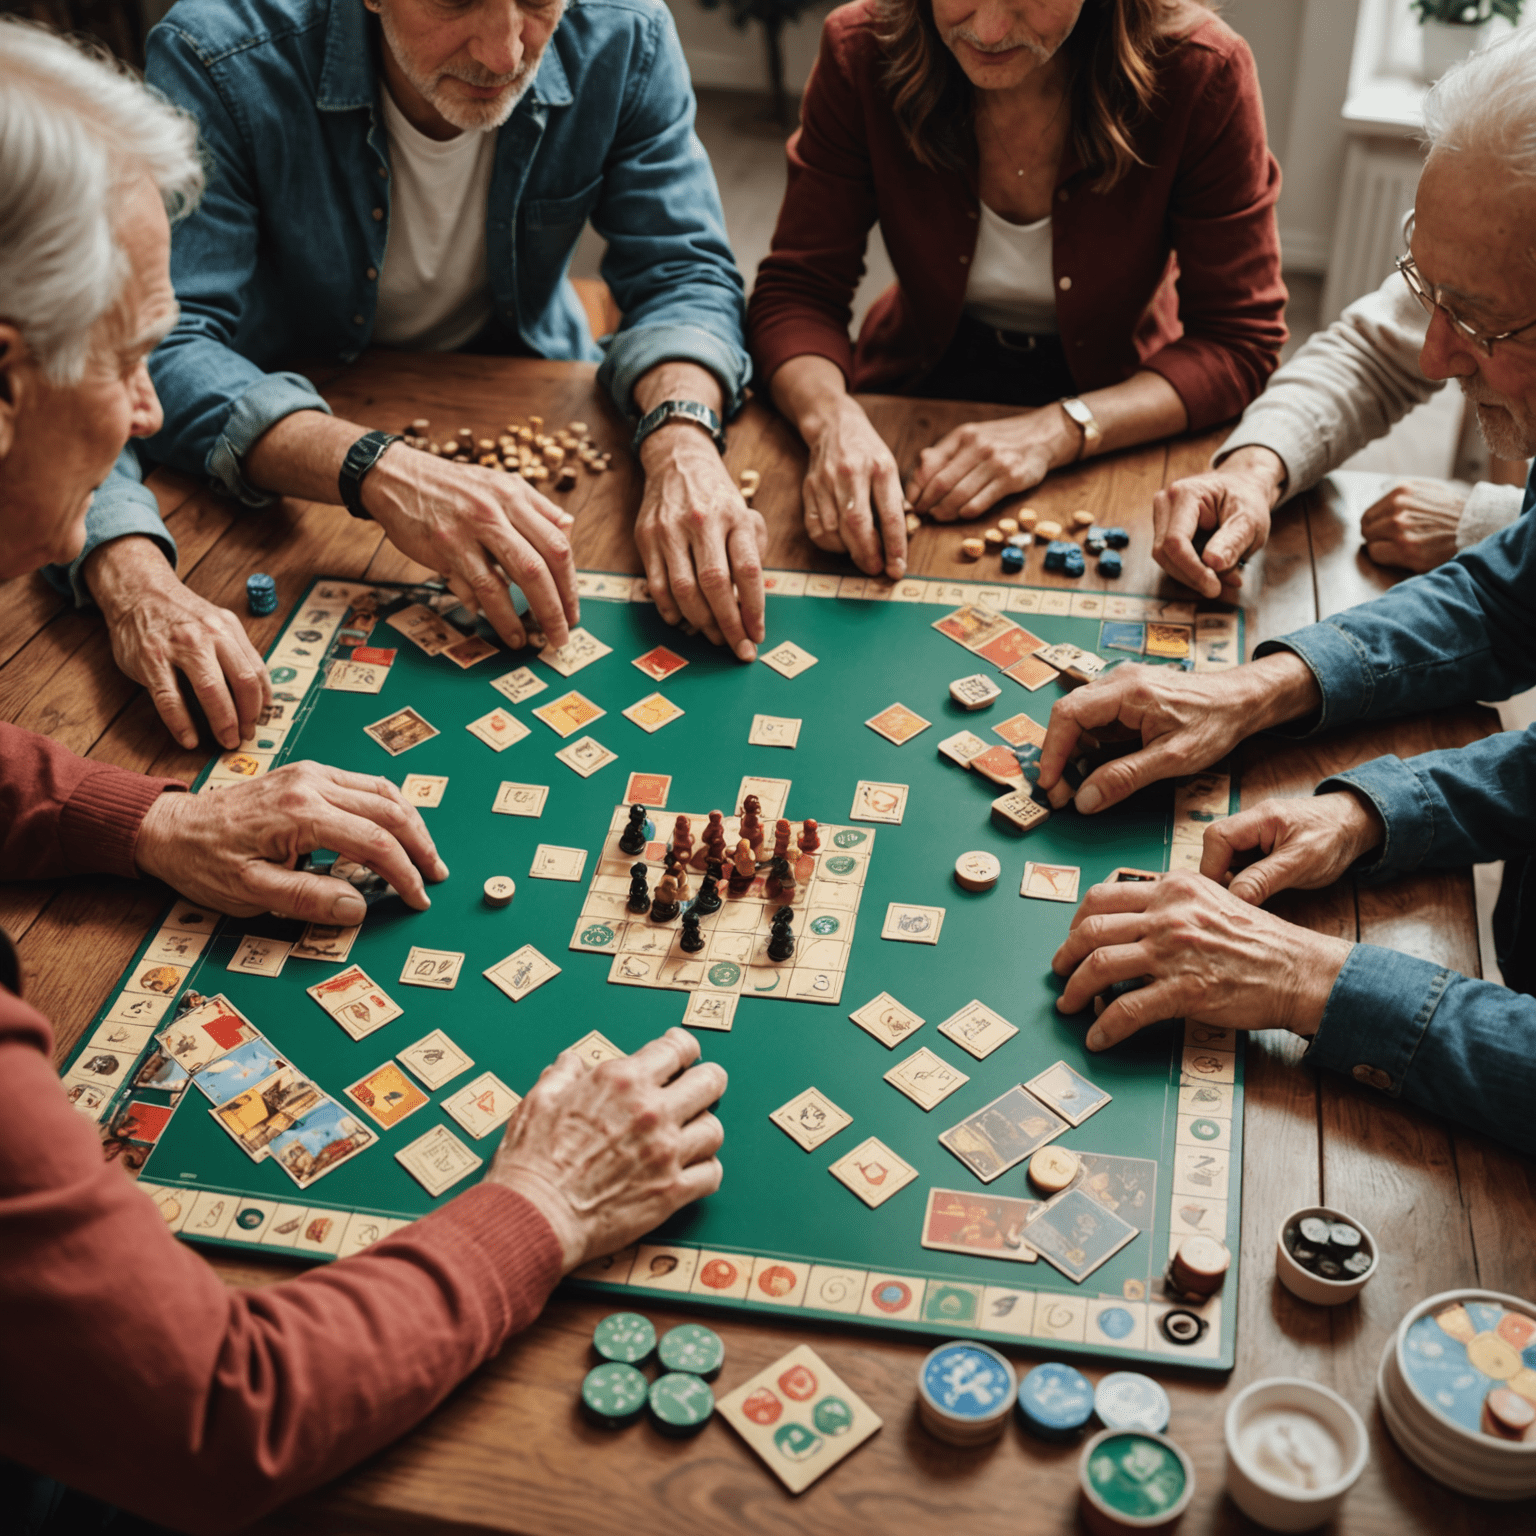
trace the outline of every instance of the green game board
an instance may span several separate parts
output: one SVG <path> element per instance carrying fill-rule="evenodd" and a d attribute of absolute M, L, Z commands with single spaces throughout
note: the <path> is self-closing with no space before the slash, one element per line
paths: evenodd
<path fill-rule="evenodd" d="M 630 771 L 672 775 L 668 813 L 652 813 L 661 838 L 679 809 L 732 812 L 743 775 L 791 779 L 786 815 L 869 832 L 855 932 L 833 1005 L 741 995 L 730 1032 L 700 1033 L 706 1055 L 728 1069 L 724 1188 L 630 1250 L 575 1277 L 617 1296 L 653 1289 L 700 1305 L 810 1314 L 825 1321 L 1001 1340 L 1078 1353 L 1224 1370 L 1234 1364 L 1236 1273 L 1199 1314 L 1198 1340 L 1175 1345 L 1157 1324 L 1170 1307 L 1160 1277 L 1182 1234 L 1211 1230 L 1238 1251 L 1243 1063 L 1229 1032 L 1167 1024 L 1098 1057 L 1084 1050 L 1085 1019 L 1059 1017 L 1049 964 L 1075 906 L 1019 897 L 1024 860 L 1081 866 L 1083 890 L 1119 866 L 1164 869 L 1176 847 L 1168 785 L 1098 818 L 1061 811 L 1026 837 L 1008 836 L 988 816 L 1000 788 L 940 757 L 937 742 L 963 728 L 994 741 L 989 726 L 1021 711 L 1044 723 L 1059 687 L 1029 692 L 930 626 L 962 601 L 991 603 L 1046 640 L 1099 649 L 1102 622 L 1194 616 L 1151 599 L 913 579 L 889 591 L 857 579 L 770 573 L 768 647 L 792 640 L 819 660 L 796 678 L 733 660 L 664 626 L 636 579 L 583 573 L 583 626 L 613 651 L 566 680 L 529 654 L 500 653 L 466 670 L 427 654 L 369 612 L 441 592 L 317 580 L 278 645 L 295 663 L 274 672 L 289 728 L 257 768 L 305 757 L 401 780 L 408 773 L 450 777 L 440 805 L 422 811 L 453 874 L 423 915 L 390 898 L 373 907 L 350 955 L 405 1013 L 356 1042 L 304 992 L 340 967 L 292 957 L 275 979 L 226 969 L 243 935 L 296 939 L 299 925 L 195 916 L 148 940 L 64 1074 L 68 1091 L 186 1239 L 343 1257 L 437 1204 L 391 1155 L 438 1125 L 488 1160 L 499 1132 L 477 1142 L 441 1112 L 441 1102 L 486 1069 L 521 1093 L 558 1051 L 595 1029 L 626 1052 L 682 1020 L 689 993 L 609 984 L 614 955 L 572 951 L 600 859 L 617 857 L 610 829 Z M 173 1101 L 152 1037 L 186 990 L 224 995 L 330 1096 L 438 1027 L 475 1063 L 376 1143 L 302 1190 L 275 1161 L 251 1162 L 216 1121 L 195 1082 Z M 925 1249 L 919 1239 L 930 1187 L 1021 1198 L 1031 1194 L 1022 1163 L 985 1187 L 938 1140 L 939 1132 L 1061 1059 L 1113 1094 L 1113 1101 L 1059 1141 L 1089 1158 L 1090 1194 L 1130 1218 L 1138 1235 L 1079 1285 L 1049 1265 Z M 564 743 L 531 712 L 573 687 L 607 711 L 584 730 L 618 757 L 585 780 L 554 757 Z M 830 1165 L 874 1135 L 920 1175 L 872 1210 L 827 1172 Z M 313 668 L 371 632 L 371 644 L 399 650 L 379 695 L 324 690 Z M 852 1124 L 809 1154 L 769 1120 L 770 1113 L 812 1085 L 852 1117 Z M 882 1078 L 920 1045 L 970 1075 L 967 1083 L 927 1113 Z M 497 753 L 464 727 L 507 701 L 489 684 L 524 664 L 550 686 L 510 711 L 530 733 Z M 1019 1030 L 983 1061 L 970 1058 L 937 1027 L 975 998 Z M 561 973 L 516 1003 L 480 974 L 529 943 Z M 848 1016 L 883 991 L 927 1022 L 890 1050 Z M 399 984 L 410 946 L 464 952 L 462 975 L 451 992 Z M 849 812 L 859 779 L 911 786 L 902 825 L 856 824 Z M 946 909 L 938 945 L 885 941 L 881 922 L 891 901 Z M 408 704 L 441 733 L 392 759 L 362 729 Z M 863 722 L 897 700 L 934 723 L 905 746 L 890 745 Z M 996 852 L 1004 872 L 993 890 L 967 894 L 952 876 L 957 855 L 972 848 Z M 996 676 L 1004 696 L 978 715 L 952 705 L 947 684 L 977 670 Z M 578 881 L 528 878 L 539 843 L 586 850 Z M 503 781 L 549 786 L 540 819 L 491 812 Z M 685 715 L 649 735 L 620 712 L 659 688 Z M 756 713 L 803 720 L 794 749 L 746 744 Z M 659 685 L 630 662 L 661 643 L 690 662 Z M 497 874 L 517 880 L 513 904 L 495 911 L 482 900 L 482 882 Z M 131 1098 L 141 1127 L 178 1105 L 151 1148 L 123 1120 Z M 338 597 L 351 611 L 313 624 L 304 614 Z"/>

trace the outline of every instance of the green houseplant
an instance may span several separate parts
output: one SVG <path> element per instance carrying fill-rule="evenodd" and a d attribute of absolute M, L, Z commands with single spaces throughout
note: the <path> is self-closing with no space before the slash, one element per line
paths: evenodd
<path fill-rule="evenodd" d="M 1417 15 L 1422 29 L 1422 52 L 1423 74 L 1428 81 L 1436 80 L 1454 63 L 1476 51 L 1486 43 L 1494 18 L 1501 18 L 1513 25 L 1519 25 L 1524 0 L 1410 0 L 1411 8 Z"/>

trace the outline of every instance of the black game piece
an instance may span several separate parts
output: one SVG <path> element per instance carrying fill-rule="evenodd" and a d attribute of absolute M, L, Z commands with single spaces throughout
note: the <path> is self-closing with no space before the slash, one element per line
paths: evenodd
<path fill-rule="evenodd" d="M 703 949 L 706 942 L 700 930 L 700 917 L 696 905 L 683 914 L 680 947 L 684 952 L 695 953 Z"/>
<path fill-rule="evenodd" d="M 716 861 L 710 861 L 706 875 L 701 883 L 698 895 L 691 910 L 700 916 L 712 914 L 720 909 L 722 901 L 718 893 L 717 883 L 721 873 L 721 865 Z"/>
<path fill-rule="evenodd" d="M 626 854 L 633 855 L 641 853 L 645 847 L 645 807 L 639 803 L 630 806 L 628 824 L 620 836 L 619 849 Z"/>
<path fill-rule="evenodd" d="M 793 955 L 795 942 L 791 927 L 793 912 L 790 907 L 780 907 L 774 915 L 767 950 L 768 957 L 775 961 L 785 961 Z"/>
<path fill-rule="evenodd" d="M 1310 1246 L 1323 1249 L 1331 1241 L 1332 1223 L 1318 1217 L 1306 1217 L 1299 1222 L 1300 1237 Z"/>
<path fill-rule="evenodd" d="M 1342 1261 L 1342 1269 L 1353 1278 L 1364 1274 L 1372 1267 L 1373 1257 L 1367 1252 L 1360 1250 L 1350 1257 Z"/>
<path fill-rule="evenodd" d="M 627 905 L 629 911 L 638 914 L 646 913 L 650 909 L 651 901 L 647 880 L 647 870 L 644 863 L 637 863 L 631 867 L 631 885 Z"/>

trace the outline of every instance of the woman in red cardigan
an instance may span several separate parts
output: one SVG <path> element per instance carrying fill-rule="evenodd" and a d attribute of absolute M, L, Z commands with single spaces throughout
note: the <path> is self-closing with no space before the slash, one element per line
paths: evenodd
<path fill-rule="evenodd" d="M 771 251 L 758 273 L 747 326 L 759 378 L 811 448 L 803 499 L 808 534 L 821 548 L 849 551 L 868 574 L 905 572 L 904 502 L 941 520 L 976 518 L 1001 499 L 1030 489 L 1054 468 L 1105 451 L 1208 426 L 1235 416 L 1260 392 L 1286 336 L 1274 207 L 1280 171 L 1267 149 L 1257 75 L 1246 43 L 1194 0 L 856 0 L 829 15 L 789 152 L 789 180 Z M 906 481 L 850 390 L 1017 404 L 1020 415 L 962 426 L 923 453 Z M 847 331 L 869 230 L 877 220 L 899 280 L 873 304 L 854 345 Z"/>

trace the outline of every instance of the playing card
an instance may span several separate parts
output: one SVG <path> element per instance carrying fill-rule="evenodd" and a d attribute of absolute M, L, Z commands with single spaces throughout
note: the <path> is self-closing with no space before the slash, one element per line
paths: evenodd
<path fill-rule="evenodd" d="M 1068 1128 L 1067 1122 L 1026 1093 L 1022 1087 L 1014 1087 L 938 1136 L 939 1142 L 961 1160 L 983 1183 L 989 1183 L 1013 1167 Z"/>
<path fill-rule="evenodd" d="M 495 813 L 534 818 L 541 817 L 549 791 L 547 786 L 523 784 L 505 780 L 499 786 L 491 808 Z"/>
<path fill-rule="evenodd" d="M 1156 622 L 1146 625 L 1145 654 L 1149 656 L 1172 659 L 1182 659 L 1190 656 L 1192 649 L 1192 629 L 1186 625 Z"/>
<path fill-rule="evenodd" d="M 264 1081 L 237 1094 L 223 1104 L 212 1107 L 209 1112 L 248 1156 L 257 1161 L 265 1160 L 271 1144 L 278 1136 L 290 1130 L 325 1098 L 318 1087 L 294 1068 L 286 1065 Z"/>
<path fill-rule="evenodd" d="M 655 692 L 638 701 L 621 712 L 625 717 L 648 733 L 652 733 L 682 716 L 684 711 L 659 693 Z"/>
<path fill-rule="evenodd" d="M 221 1104 L 270 1078 L 276 1072 L 291 1065 L 265 1037 L 258 1034 L 209 1061 L 192 1075 L 192 1080 L 212 1104 Z"/>
<path fill-rule="evenodd" d="M 560 968 L 547 959 L 532 944 L 526 944 L 482 973 L 515 1003 L 560 973 Z M 566 852 L 582 852 L 579 850 L 560 850 Z"/>
<path fill-rule="evenodd" d="M 1043 1209 L 1043 1202 L 980 1192 L 930 1188 L 921 1234 L 922 1246 L 939 1251 L 1029 1263 L 1037 1261 L 1036 1251 L 1022 1239 L 1023 1229 L 1029 1220 Z"/>
<path fill-rule="evenodd" d="M 577 691 L 571 691 L 533 710 L 533 714 L 563 738 L 567 738 L 607 712 Z"/>
<path fill-rule="evenodd" d="M 430 1103 L 429 1097 L 407 1078 L 403 1071 L 392 1062 L 387 1062 L 343 1090 L 345 1096 L 360 1107 L 384 1129 L 390 1129 L 415 1111 Z"/>
<path fill-rule="evenodd" d="M 899 825 L 902 821 L 909 796 L 908 785 L 868 781 L 859 781 L 856 786 L 853 804 L 849 814 L 851 820 Z"/>
<path fill-rule="evenodd" d="M 202 952 L 211 936 L 211 930 L 200 932 L 164 928 L 158 931 L 147 947 L 139 962 L 140 966 L 150 966 L 162 963 L 189 966 Z"/>
<path fill-rule="evenodd" d="M 663 682 L 674 673 L 688 665 L 688 661 L 664 646 L 659 646 L 632 660 L 632 664 L 656 682 Z"/>
<path fill-rule="evenodd" d="M 401 785 L 401 792 L 408 802 L 419 809 L 440 806 L 449 781 L 447 776 L 438 775 L 406 774 Z"/>
<path fill-rule="evenodd" d="M 917 1171 L 877 1138 L 870 1137 L 829 1166 L 829 1172 L 847 1187 L 870 1208 L 877 1208 L 919 1176 Z"/>
<path fill-rule="evenodd" d="M 279 976 L 294 946 L 290 943 L 248 934 L 239 943 L 226 968 L 233 972 L 271 977 Z"/>
<path fill-rule="evenodd" d="M 814 1151 L 852 1122 L 852 1118 L 818 1090 L 813 1087 L 805 1090 L 771 1113 L 769 1118 L 807 1152 Z"/>
<path fill-rule="evenodd" d="M 976 651 L 1017 626 L 1010 620 L 984 606 L 965 603 L 949 614 L 933 622 L 931 626 L 970 650 Z"/>
<path fill-rule="evenodd" d="M 791 748 L 796 747 L 802 723 L 800 719 L 755 714 L 753 718 L 748 738 L 748 744 L 774 747 Z"/>
<path fill-rule="evenodd" d="M 923 1026 L 924 1020 L 884 991 L 850 1015 L 851 1019 L 889 1049 Z"/>
<path fill-rule="evenodd" d="M 519 704 L 547 688 L 548 684 L 540 678 L 528 666 L 521 666 L 491 681 L 491 686 L 501 693 L 513 704 Z"/>
<path fill-rule="evenodd" d="M 408 1068 L 412 1074 L 429 1088 L 435 1090 L 474 1065 L 471 1058 L 454 1044 L 441 1029 L 433 1031 L 396 1054 L 396 1060 Z"/>
<path fill-rule="evenodd" d="M 884 1074 L 885 1079 L 925 1111 L 930 1110 L 969 1080 L 969 1076 L 947 1063 L 923 1046 Z"/>
<path fill-rule="evenodd" d="M 430 656 L 435 656 L 462 639 L 461 633 L 428 608 L 419 604 L 414 604 L 385 619 L 385 623 L 410 640 Z"/>
<path fill-rule="evenodd" d="M 998 634 L 995 638 L 976 648 L 976 653 L 996 665 L 999 669 L 1006 670 L 1044 647 L 1046 642 L 1022 627 L 1014 626 Z"/>
<path fill-rule="evenodd" d="M 412 946 L 409 951 L 399 979 L 401 983 L 450 991 L 456 984 L 465 956 L 459 952 L 448 952 Z"/>
<path fill-rule="evenodd" d="M 1143 623 L 1106 620 L 1101 624 L 1100 641 L 1101 649 L 1120 651 L 1139 656 L 1144 653 L 1146 642 L 1146 627 Z"/>
<path fill-rule="evenodd" d="M 481 661 L 498 654 L 499 647 L 492 642 L 478 635 L 471 635 L 457 641 L 444 649 L 442 654 L 461 668 L 466 670 Z"/>
<path fill-rule="evenodd" d="M 582 627 L 571 629 L 566 645 L 558 649 L 546 645 L 539 653 L 539 660 L 564 677 L 568 677 L 610 653 L 612 649 Z"/>
<path fill-rule="evenodd" d="M 974 759 L 989 750 L 988 744 L 978 736 L 968 730 L 963 730 L 937 743 L 939 753 L 962 768 L 968 768 Z"/>
<path fill-rule="evenodd" d="M 1056 669 L 1044 661 L 1037 654 L 1024 657 L 1004 670 L 1004 675 L 1033 693 L 1047 683 L 1056 680 L 1058 673 Z"/>
<path fill-rule="evenodd" d="M 531 877 L 536 878 L 579 882 L 584 866 L 587 850 L 540 844 L 536 848 L 530 872 Z"/>
<path fill-rule="evenodd" d="M 759 653 L 759 660 L 787 678 L 794 678 L 817 664 L 818 659 L 793 642 L 783 642 L 771 649 L 765 649 Z"/>
<path fill-rule="evenodd" d="M 909 942 L 937 945 L 946 910 L 941 907 L 919 906 L 893 902 L 888 906 L 881 932 L 881 938 Z"/>
<path fill-rule="evenodd" d="M 751 794 L 757 796 L 760 803 L 760 815 L 766 827 L 771 827 L 774 822 L 784 816 L 788 794 L 792 786 L 792 780 L 747 775 L 740 779 L 735 804 L 740 807 Z"/>
<path fill-rule="evenodd" d="M 365 733 L 392 756 L 397 756 L 441 733 L 431 725 L 414 709 L 407 707 L 364 727 Z"/>
<path fill-rule="evenodd" d="M 604 747 L 590 736 L 583 736 L 554 754 L 558 759 L 585 779 L 617 759 L 617 754 Z"/>
<path fill-rule="evenodd" d="M 984 1059 L 1018 1033 L 1017 1027 L 978 1000 L 972 1000 L 938 1026 L 939 1031 L 978 1059 Z"/>
<path fill-rule="evenodd" d="M 1143 1231 L 1152 1231 L 1155 1219 L 1155 1198 L 1158 1163 L 1153 1159 L 1079 1152 L 1080 1170 L 1071 1187 L 1080 1190 L 1105 1208 Z"/>
<path fill-rule="evenodd" d="M 1092 1083 L 1064 1061 L 1059 1061 L 1023 1085 L 1029 1092 L 1076 1127 L 1111 1101 L 1112 1096 Z"/>
<path fill-rule="evenodd" d="M 900 703 L 892 705 L 866 721 L 866 725 L 899 747 L 928 728 L 932 723 Z"/>
<path fill-rule="evenodd" d="M 701 990 L 691 992 L 681 1021 L 684 1027 L 728 1032 L 732 1027 L 738 998 L 738 994 Z"/>
<path fill-rule="evenodd" d="M 581 1061 L 588 1066 L 595 1066 L 605 1061 L 619 1059 L 625 1056 L 624 1052 L 598 1031 L 594 1029 L 567 1048 L 575 1052 Z"/>
<path fill-rule="evenodd" d="M 312 923 L 305 926 L 302 937 L 292 948 L 290 958 L 323 961 L 340 964 L 346 961 L 360 930 L 361 925 L 346 928 Z"/>
<path fill-rule="evenodd" d="M 1073 1281 L 1079 1284 L 1136 1236 L 1138 1229 L 1102 1206 L 1075 1187 L 1051 1200 L 1024 1228 L 1024 1238 L 1048 1262 Z"/>
<path fill-rule="evenodd" d="M 434 1197 L 440 1196 L 455 1184 L 483 1165 L 483 1159 L 476 1155 L 445 1126 L 439 1124 L 417 1139 L 395 1153 L 396 1160 Z"/>
<path fill-rule="evenodd" d="M 403 1011 L 356 965 L 305 990 L 354 1040 L 360 1040 L 400 1015 Z"/>
<path fill-rule="evenodd" d="M 1032 745 L 1043 748 L 1047 732 L 1027 714 L 1020 713 L 992 727 L 994 733 L 1013 746 Z"/>
<path fill-rule="evenodd" d="M 508 712 L 500 709 L 494 709 L 485 715 L 467 724 L 466 730 L 497 752 L 501 751 L 530 735 L 530 730 L 526 725 Z"/>
<path fill-rule="evenodd" d="M 327 690 L 371 694 L 377 694 L 382 690 L 390 669 L 386 666 L 370 665 L 351 660 L 337 660 L 330 663 L 324 685 Z"/>
<path fill-rule="evenodd" d="M 1077 903 L 1081 871 L 1077 867 L 1048 864 L 1026 861 L 1020 889 L 1021 896 L 1067 903 Z"/>
<path fill-rule="evenodd" d="M 444 1099 L 441 1107 L 468 1133 L 476 1139 L 482 1139 L 504 1125 L 522 1099 L 491 1072 L 487 1071 Z"/>

